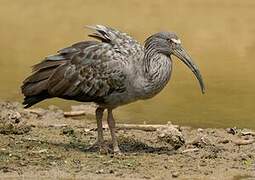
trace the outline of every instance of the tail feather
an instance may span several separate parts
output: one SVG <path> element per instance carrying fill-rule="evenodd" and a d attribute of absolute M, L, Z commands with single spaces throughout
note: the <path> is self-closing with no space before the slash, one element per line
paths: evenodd
<path fill-rule="evenodd" d="M 51 97 L 49 95 L 47 92 L 41 92 L 40 94 L 33 96 L 26 96 L 24 99 L 23 105 L 25 105 L 24 108 L 28 108 L 39 102 Z"/>
<path fill-rule="evenodd" d="M 32 72 L 33 74 L 28 77 L 24 80 L 22 85 L 21 90 L 24 96 L 25 96 L 23 104 L 25 105 L 25 108 L 31 107 L 33 105 L 48 98 L 56 97 L 60 94 L 61 95 L 63 91 L 68 89 L 69 84 L 68 84 L 70 80 L 65 80 L 63 77 L 67 68 L 67 64 L 72 60 L 72 58 L 76 53 L 81 52 L 88 47 L 98 44 L 100 42 L 94 41 L 83 41 L 72 45 L 72 46 L 59 50 L 57 54 L 46 57 L 44 60 L 37 64 L 32 67 Z M 100 26 L 98 31 L 104 27 Z M 102 31 L 101 34 L 105 34 Z"/>
<path fill-rule="evenodd" d="M 22 93 L 26 96 L 33 96 L 39 94 L 43 91 L 47 90 L 48 79 L 43 80 L 38 82 L 32 83 L 24 83 L 22 87 L 21 86 Z"/>
<path fill-rule="evenodd" d="M 50 69 L 45 69 L 37 71 L 24 80 L 24 83 L 34 83 L 39 82 L 43 80 L 47 79 L 51 76 L 52 72 L 52 68 L 48 68 Z"/>
<path fill-rule="evenodd" d="M 48 82 L 49 78 L 53 75 L 56 69 L 61 65 L 67 61 L 59 60 L 58 61 L 50 60 L 46 59 L 33 67 L 33 71 L 34 73 L 28 77 L 23 81 L 23 85 L 21 86 L 21 90 L 25 97 L 24 100 L 23 104 L 25 105 L 25 108 L 31 107 L 33 105 L 48 98 L 51 98 L 48 92 Z"/>

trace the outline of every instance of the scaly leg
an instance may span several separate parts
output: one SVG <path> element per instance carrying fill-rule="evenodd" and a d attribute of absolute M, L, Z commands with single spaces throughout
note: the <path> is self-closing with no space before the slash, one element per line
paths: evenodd
<path fill-rule="evenodd" d="M 97 143 L 99 147 L 100 151 L 101 153 L 101 151 L 105 151 L 104 145 L 103 132 L 102 120 L 103 116 L 104 108 L 102 108 L 98 107 L 96 110 L 96 114 L 97 126 L 97 130 L 98 134 Z"/>
<path fill-rule="evenodd" d="M 108 109 L 108 115 L 107 120 L 111 135 L 112 139 L 113 146 L 113 150 L 115 154 L 121 154 L 121 152 L 118 145 L 117 138 L 115 132 L 115 121 L 113 117 L 112 110 L 113 109 Z"/>

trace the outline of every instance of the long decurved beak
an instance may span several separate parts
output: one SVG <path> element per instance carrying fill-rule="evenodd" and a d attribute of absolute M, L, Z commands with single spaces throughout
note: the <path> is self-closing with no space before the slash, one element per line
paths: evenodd
<path fill-rule="evenodd" d="M 201 91 L 204 95 L 205 91 L 205 85 L 204 85 L 202 77 L 199 70 L 197 66 L 192 60 L 188 53 L 185 50 L 185 49 L 180 46 L 178 48 L 173 51 L 173 54 L 186 64 L 191 70 L 194 74 L 198 80 L 200 85 Z"/>

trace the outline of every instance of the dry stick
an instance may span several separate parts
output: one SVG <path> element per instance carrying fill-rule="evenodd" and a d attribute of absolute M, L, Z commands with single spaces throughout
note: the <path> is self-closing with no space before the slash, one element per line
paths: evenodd
<path fill-rule="evenodd" d="M 173 125 L 169 123 L 165 125 L 155 125 L 133 124 L 118 124 L 116 125 L 116 129 L 120 130 L 123 129 L 131 129 L 147 131 L 155 131 L 160 128 L 171 127 L 175 128 L 179 128 L 179 126 L 177 125 Z M 79 116 L 85 115 L 87 114 L 86 111 L 82 111 L 76 111 L 64 112 L 64 116 L 66 117 Z M 68 125 L 66 124 L 52 124 L 44 127 L 65 127 Z M 41 111 L 39 111 L 35 109 L 30 109 L 29 112 L 41 115 Z M 93 130 L 97 130 L 94 128 L 90 129 Z M 79 126 L 79 128 L 84 128 L 81 126 Z"/>
<path fill-rule="evenodd" d="M 186 149 L 182 151 L 182 153 L 195 152 L 199 151 L 199 149 L 197 148 L 193 148 L 189 149 Z"/>
<path fill-rule="evenodd" d="M 79 116 L 85 115 L 88 114 L 86 111 L 81 111 L 83 110 L 79 111 L 76 111 L 64 112 L 64 116 L 66 117 Z M 25 109 L 25 111 L 35 114 L 40 115 L 44 114 L 43 113 L 41 110 L 35 109 Z"/>
<path fill-rule="evenodd" d="M 58 128 L 67 127 L 69 125 L 67 124 L 50 124 L 52 125 L 48 125 L 47 127 L 51 127 Z"/>
<path fill-rule="evenodd" d="M 116 124 L 116 129 L 119 130 L 132 130 L 130 129 L 134 130 L 151 131 L 155 131 L 160 128 L 172 127 L 173 128 L 179 128 L 179 126 L 177 125 L 150 125 L 128 124 Z M 59 128 L 70 126 L 67 124 L 52 124 L 48 125 L 39 125 L 38 127 L 46 128 L 50 127 Z M 71 127 L 84 128 L 88 128 L 87 126 L 79 125 L 77 126 L 73 126 Z M 95 131 L 98 129 L 96 128 L 90 128 L 89 131 Z M 104 129 L 108 129 L 108 126 L 104 126 Z"/>
<path fill-rule="evenodd" d="M 152 125 L 136 124 L 117 124 L 116 127 L 118 129 L 133 129 L 137 130 L 150 131 L 155 131 L 160 128 L 171 127 L 175 128 L 179 128 L 179 126 L 177 125 L 169 125 L 171 124 L 163 125 Z"/>
<path fill-rule="evenodd" d="M 169 125 L 171 124 L 163 125 L 152 125 L 136 124 L 116 124 L 116 129 L 119 130 L 134 130 L 151 131 L 155 131 L 159 129 L 160 128 L 164 128 L 168 127 L 175 128 L 179 128 L 179 126 L 177 125 Z M 108 125 L 104 125 L 103 127 L 104 129 L 108 129 L 109 128 Z M 95 131 L 98 129 L 96 128 L 91 128 L 91 131 Z"/>
<path fill-rule="evenodd" d="M 37 125 L 39 124 L 34 125 L 36 124 L 31 124 L 32 126 L 40 128 L 60 128 L 69 127 L 78 128 L 82 128 L 86 129 L 89 131 L 92 131 L 93 129 L 94 128 L 90 128 L 89 130 L 88 129 L 87 127 L 82 125 L 77 125 L 63 124 L 51 124 L 47 125 L 41 124 Z"/>
<path fill-rule="evenodd" d="M 245 136 L 246 135 L 250 135 L 255 136 L 255 132 L 251 131 L 246 131 L 248 132 L 241 132 L 241 134 Z"/>
<path fill-rule="evenodd" d="M 76 111 L 64 112 L 64 116 L 67 117 L 77 116 L 86 115 L 86 111 L 81 111 L 83 110 L 79 111 Z"/>
<path fill-rule="evenodd" d="M 25 111 L 31 113 L 41 116 L 43 114 L 42 110 L 36 109 L 25 109 Z"/>
<path fill-rule="evenodd" d="M 120 130 L 123 129 L 131 129 L 147 131 L 155 131 L 160 128 L 170 126 L 175 128 L 179 128 L 179 126 L 177 125 L 173 125 L 169 124 L 165 125 L 147 125 L 131 124 L 116 124 L 116 129 Z M 72 111 L 68 112 L 64 112 L 64 116 L 67 117 L 78 116 L 85 115 L 86 113 L 86 111 Z M 91 130 L 95 130 L 97 129 L 93 129 Z"/>
<path fill-rule="evenodd" d="M 232 140 L 233 143 L 237 145 L 246 145 L 254 143 L 254 139 L 250 139 L 248 140 Z"/>

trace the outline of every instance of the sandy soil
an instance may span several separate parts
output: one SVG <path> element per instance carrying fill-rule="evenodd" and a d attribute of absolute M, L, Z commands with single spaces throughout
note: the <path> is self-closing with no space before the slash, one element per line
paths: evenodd
<path fill-rule="evenodd" d="M 124 154 L 121 156 L 114 156 L 110 153 L 105 155 L 97 152 L 97 148 L 90 148 L 96 140 L 96 135 L 95 126 L 92 113 L 88 107 L 88 114 L 80 118 L 65 118 L 62 110 L 52 106 L 48 109 L 37 109 L 34 111 L 25 111 L 19 103 L 0 102 L 0 179 L 101 179 L 111 180 L 120 179 L 229 179 L 237 180 L 240 179 L 255 179 L 255 135 L 254 131 L 246 129 L 231 128 L 225 129 L 193 129 L 189 127 L 180 127 L 178 130 L 182 137 L 176 146 L 168 139 L 160 138 L 159 131 L 127 130 L 119 130 L 117 134 L 121 149 Z M 107 139 L 106 142 L 111 149 L 109 130 L 106 128 L 104 132 Z"/>

